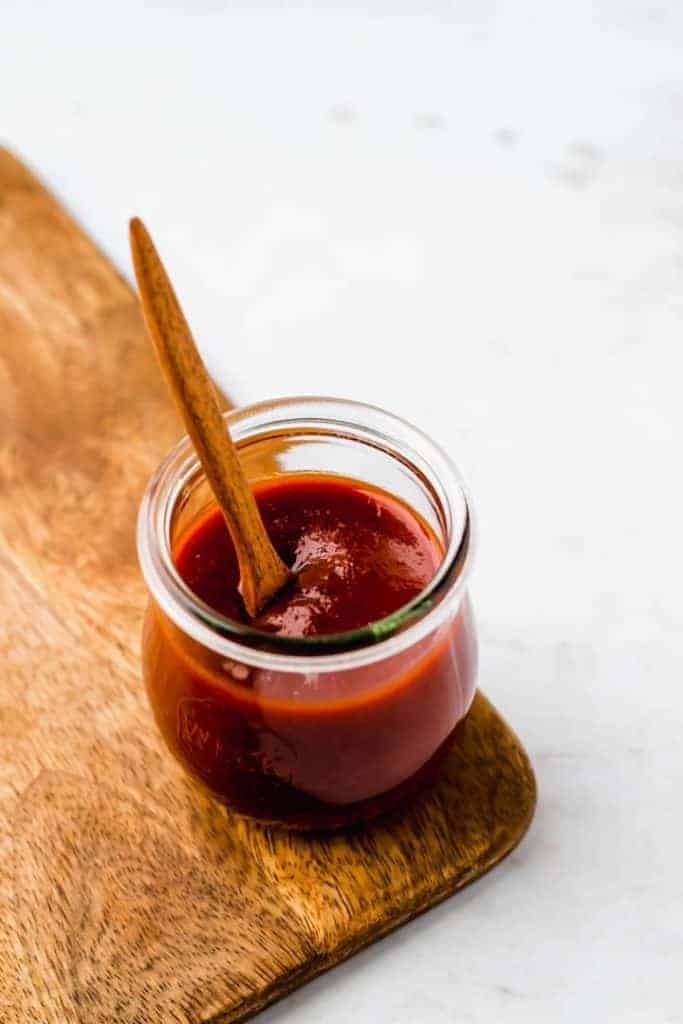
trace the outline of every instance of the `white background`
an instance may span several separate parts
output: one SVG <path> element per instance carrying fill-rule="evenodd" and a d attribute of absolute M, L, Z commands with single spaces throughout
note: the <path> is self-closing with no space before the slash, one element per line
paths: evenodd
<path fill-rule="evenodd" d="M 531 834 L 508 861 L 483 881 L 262 1015 L 263 1024 L 404 1024 L 573 1022 L 667 1024 L 683 1021 L 682 655 L 683 199 L 683 5 L 669 0 L 401 2 L 290 5 L 196 0 L 192 3 L 0 2 L 0 132 L 49 182 L 128 274 L 126 227 L 130 214 L 142 215 L 158 239 L 210 365 L 227 392 L 240 401 L 298 392 L 330 393 L 372 401 L 410 417 L 438 438 L 461 465 L 477 498 L 482 536 L 473 587 L 481 634 L 481 685 L 521 734 L 537 769 L 541 801 Z"/>

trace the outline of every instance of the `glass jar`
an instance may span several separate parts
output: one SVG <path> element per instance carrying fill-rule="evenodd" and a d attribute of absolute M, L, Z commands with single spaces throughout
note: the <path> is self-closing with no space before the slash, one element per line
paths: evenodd
<path fill-rule="evenodd" d="M 138 523 L 138 556 L 150 595 L 143 633 L 143 675 L 154 715 L 168 747 L 187 770 L 236 811 L 259 820 L 299 828 L 331 828 L 374 817 L 431 782 L 470 706 L 475 689 L 477 655 L 475 630 L 466 588 L 473 552 L 472 508 L 459 473 L 446 455 L 422 432 L 395 416 L 371 406 L 327 398 L 293 398 L 263 403 L 225 414 L 247 476 L 252 483 L 281 473 L 332 472 L 383 488 L 420 513 L 440 541 L 445 555 L 434 577 L 415 599 L 388 617 L 351 632 L 302 638 L 278 637 L 222 616 L 191 592 L 173 565 L 172 550 L 215 501 L 188 438 L 184 438 L 157 469 L 143 498 Z"/>

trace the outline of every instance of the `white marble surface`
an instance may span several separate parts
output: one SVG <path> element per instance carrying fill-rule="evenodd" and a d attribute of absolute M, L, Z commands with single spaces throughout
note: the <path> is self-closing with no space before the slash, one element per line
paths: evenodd
<path fill-rule="evenodd" d="M 442 440 L 465 470 L 479 504 L 482 544 L 473 587 L 481 633 L 481 684 L 520 732 L 537 766 L 541 801 L 531 834 L 507 863 L 472 888 L 264 1014 L 262 1023 L 409 1024 L 552 1022 L 672 1024 L 683 1020 L 682 644 L 683 226 L 683 6 L 669 0 L 400 2 L 299 5 L 220 3 L 16 3 L 1 2 L 0 122 L 6 141 L 34 163 L 119 263 L 128 269 L 125 223 L 131 213 L 143 214 L 159 239 L 210 363 L 227 390 L 242 400 L 297 391 L 338 393 L 379 403 L 415 419 Z"/>

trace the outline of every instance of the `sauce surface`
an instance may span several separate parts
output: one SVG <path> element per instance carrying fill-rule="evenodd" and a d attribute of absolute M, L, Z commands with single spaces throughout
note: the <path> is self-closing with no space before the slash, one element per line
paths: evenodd
<path fill-rule="evenodd" d="M 418 515 L 386 492 L 354 480 L 326 474 L 289 474 L 259 483 L 253 490 L 268 533 L 279 555 L 293 571 L 293 579 L 251 625 L 279 635 L 302 637 L 343 632 L 365 626 L 392 613 L 416 597 L 434 575 L 443 555 L 436 536 Z M 213 508 L 181 541 L 174 552 L 175 565 L 188 586 L 206 603 L 225 616 L 248 623 L 238 591 L 239 573 L 234 547 L 219 508 Z"/>

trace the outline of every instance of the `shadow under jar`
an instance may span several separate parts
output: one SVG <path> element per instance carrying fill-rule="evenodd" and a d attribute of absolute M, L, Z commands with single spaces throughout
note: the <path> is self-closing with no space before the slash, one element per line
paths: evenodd
<path fill-rule="evenodd" d="M 334 828 L 375 817 L 432 782 L 472 702 L 476 680 L 476 635 L 466 588 L 473 548 L 472 509 L 461 479 L 451 461 L 426 435 L 401 419 L 374 407 L 335 399 L 295 398 L 257 404 L 225 415 L 248 478 L 254 487 L 283 474 L 333 474 L 384 490 L 412 509 L 435 538 L 444 554 L 434 576 L 414 599 L 387 617 L 350 632 L 302 637 L 277 636 L 221 615 L 194 594 L 174 566 L 174 551 L 216 504 L 187 437 L 181 441 L 156 471 L 143 498 L 138 524 L 138 553 L 150 596 L 143 632 L 143 676 L 156 721 L 170 750 L 191 775 L 238 812 L 262 821 L 302 829 Z"/>

